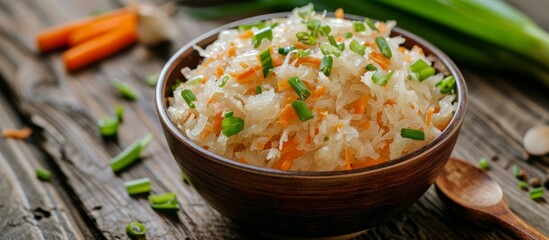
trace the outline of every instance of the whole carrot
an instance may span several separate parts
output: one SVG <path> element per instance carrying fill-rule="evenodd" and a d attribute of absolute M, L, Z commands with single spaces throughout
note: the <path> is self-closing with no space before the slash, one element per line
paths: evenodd
<path fill-rule="evenodd" d="M 75 46 L 100 35 L 121 25 L 131 24 L 135 24 L 137 20 L 135 12 L 126 11 L 127 12 L 108 18 L 93 22 L 80 27 L 70 34 L 68 41 L 68 46 Z"/>

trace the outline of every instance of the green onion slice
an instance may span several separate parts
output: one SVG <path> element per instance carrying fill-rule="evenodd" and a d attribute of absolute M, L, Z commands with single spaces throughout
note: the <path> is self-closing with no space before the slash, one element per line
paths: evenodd
<path fill-rule="evenodd" d="M 174 91 L 180 86 L 181 86 L 182 82 L 180 79 L 176 79 L 176 83 L 171 86 L 171 90 Z"/>
<path fill-rule="evenodd" d="M 377 72 L 372 75 L 372 82 L 373 82 L 378 85 L 384 86 L 389 80 L 392 76 L 394 71 L 390 70 L 388 72 L 384 74 L 380 72 Z"/>
<path fill-rule="evenodd" d="M 530 192 L 529 191 L 530 197 L 532 200 L 541 199 L 543 196 L 544 191 L 543 187 L 533 188 Z"/>
<path fill-rule="evenodd" d="M 178 210 L 180 207 L 177 199 L 177 195 L 175 193 L 171 192 L 167 192 L 167 193 L 158 194 L 156 195 L 152 195 L 148 197 L 151 207 L 156 210 Z"/>
<path fill-rule="evenodd" d="M 412 72 L 419 72 L 424 69 L 428 67 L 430 67 L 431 66 L 424 61 L 425 60 L 419 59 L 409 67 Z"/>
<path fill-rule="evenodd" d="M 331 72 L 333 63 L 333 59 L 332 56 L 324 56 L 321 62 L 320 67 L 320 71 L 324 73 L 325 76 L 329 76 Z"/>
<path fill-rule="evenodd" d="M 124 112 L 124 110 L 122 105 L 118 104 L 117 104 L 115 108 L 115 114 L 119 122 L 122 122 L 124 117 L 123 118 Z"/>
<path fill-rule="evenodd" d="M 480 159 L 479 162 L 479 168 L 483 170 L 486 170 L 490 168 L 490 165 L 486 158 L 485 159 L 484 157 Z"/>
<path fill-rule="evenodd" d="M 302 7 L 298 8 L 298 15 L 303 18 L 307 18 L 305 17 L 312 15 L 314 12 L 314 5 L 310 3 L 310 4 L 307 5 Z"/>
<path fill-rule="evenodd" d="M 252 43 L 254 46 L 254 48 L 258 48 L 262 41 L 262 40 L 266 38 L 271 41 L 272 41 L 272 30 L 270 27 L 266 27 L 260 30 L 255 33 L 254 34 L 251 39 Z"/>
<path fill-rule="evenodd" d="M 520 174 L 520 170 L 518 166 L 516 164 L 512 166 L 512 172 L 513 176 L 517 177 L 518 178 Z"/>
<path fill-rule="evenodd" d="M 241 118 L 232 116 L 232 113 L 230 117 L 225 116 L 222 122 L 222 132 L 225 136 L 229 137 L 233 135 L 237 134 L 243 130 L 244 126 L 244 122 Z"/>
<path fill-rule="evenodd" d="M 353 28 L 355 32 L 361 32 L 366 30 L 366 28 L 364 24 L 364 23 L 357 21 L 353 21 L 352 26 L 353 24 Z"/>
<path fill-rule="evenodd" d="M 243 31 L 251 29 L 254 27 L 258 29 L 261 29 L 265 27 L 265 22 L 263 21 L 259 21 L 257 22 L 249 23 L 238 26 L 238 30 L 241 31 Z"/>
<path fill-rule="evenodd" d="M 528 183 L 525 181 L 519 181 L 519 188 L 523 189 L 527 189 L 528 187 Z"/>
<path fill-rule="evenodd" d="M 308 56 L 309 54 L 310 56 L 311 51 L 310 49 L 306 49 L 306 50 L 299 49 L 296 53 L 297 57 L 299 58 L 303 58 Z"/>
<path fill-rule="evenodd" d="M 35 173 L 37 178 L 42 181 L 50 181 L 51 177 L 51 172 L 49 170 L 43 169 L 35 169 Z"/>
<path fill-rule="evenodd" d="M 456 85 L 456 84 L 455 80 L 453 76 L 448 76 L 439 82 L 434 86 L 436 86 L 440 88 L 441 93 L 446 94 L 450 94 L 454 89 Z"/>
<path fill-rule="evenodd" d="M 259 53 L 259 58 L 261 63 L 263 75 L 263 77 L 266 77 L 268 74 L 270 70 L 274 68 L 270 51 L 270 48 L 267 48 L 265 49 Z"/>
<path fill-rule="evenodd" d="M 135 88 L 134 88 L 130 85 L 128 83 L 117 80 L 113 80 L 112 82 L 112 86 L 120 93 L 122 97 L 132 101 L 136 100 L 139 96 L 139 94 Z"/>
<path fill-rule="evenodd" d="M 406 128 L 402 128 L 401 131 L 401 135 L 403 138 L 407 138 L 417 140 L 423 140 L 425 139 L 424 132 L 421 130 L 412 129 Z"/>
<path fill-rule="evenodd" d="M 197 100 L 195 95 L 194 95 L 190 89 L 183 89 L 185 90 L 181 91 L 181 96 L 185 101 L 191 109 L 193 109 L 195 108 L 195 104 L 192 102 Z"/>
<path fill-rule="evenodd" d="M 151 188 L 151 184 L 149 178 L 139 178 L 141 179 L 137 179 L 129 181 L 124 182 L 124 184 L 127 190 L 130 195 L 140 194 L 149 192 Z"/>
<path fill-rule="evenodd" d="M 117 135 L 118 128 L 119 124 L 119 120 L 117 116 L 117 118 L 109 117 L 103 117 L 105 118 L 100 118 L 97 123 L 99 127 L 100 134 L 103 136 L 113 136 Z"/>
<path fill-rule="evenodd" d="M 126 226 L 126 230 L 127 234 L 133 237 L 137 237 L 144 236 L 146 233 L 146 227 L 140 222 L 135 221 L 130 223 Z"/>
<path fill-rule="evenodd" d="M 367 64 L 369 65 L 366 65 L 365 69 L 368 71 L 373 71 L 377 70 L 377 67 L 376 66 L 372 64 Z"/>
<path fill-rule="evenodd" d="M 339 57 L 341 55 L 341 51 L 337 43 L 335 47 L 327 43 L 322 43 L 320 47 L 321 52 L 325 55 L 334 54 L 334 55 Z"/>
<path fill-rule="evenodd" d="M 261 86 L 258 85 L 256 88 L 256 94 L 261 94 L 262 93 L 262 89 Z"/>
<path fill-rule="evenodd" d="M 229 77 L 230 76 L 226 75 L 225 76 L 221 78 L 221 82 L 219 86 L 219 87 L 223 88 L 221 87 L 224 87 L 229 79 Z"/>
<path fill-rule="evenodd" d="M 311 30 L 311 34 L 310 35 L 314 36 L 318 36 L 318 29 L 320 28 L 321 24 L 320 20 L 314 19 L 310 19 L 312 20 L 307 21 L 307 24 L 306 22 L 307 29 Z"/>
<path fill-rule="evenodd" d="M 297 38 L 299 42 L 303 42 L 303 43 L 308 45 L 312 45 L 316 44 L 316 38 L 313 36 L 305 32 L 298 32 L 296 35 Z"/>
<path fill-rule="evenodd" d="M 350 39 L 349 38 L 353 37 L 353 34 L 351 32 L 347 32 L 342 36 L 346 39 Z"/>
<path fill-rule="evenodd" d="M 375 25 L 370 18 L 366 18 L 365 21 L 368 26 L 369 27 L 374 31 L 378 31 L 378 30 Z"/>
<path fill-rule="evenodd" d="M 300 99 L 304 100 L 308 98 L 310 95 L 311 94 L 309 90 L 303 82 L 303 81 L 296 76 L 291 78 L 287 81 L 288 83 L 297 94 L 298 95 Z"/>
<path fill-rule="evenodd" d="M 349 46 L 349 49 L 357 54 L 361 56 L 364 56 L 366 48 L 366 47 L 362 45 L 355 40 L 352 40 Z"/>
<path fill-rule="evenodd" d="M 140 154 L 143 149 L 151 142 L 153 138 L 152 134 L 149 133 L 145 138 L 136 141 L 131 145 L 112 159 L 110 163 L 113 172 L 118 172 L 129 166 L 135 162 L 136 160 L 140 158 Z"/>
<path fill-rule="evenodd" d="M 419 81 L 423 81 L 428 78 L 434 75 L 435 75 L 435 69 L 432 67 L 426 67 L 418 72 L 418 79 Z"/>
<path fill-rule="evenodd" d="M 299 120 L 302 122 L 308 121 L 314 117 L 312 113 L 309 109 L 304 101 L 300 100 L 296 100 L 291 103 L 291 104 L 294 110 L 298 116 Z"/>
<path fill-rule="evenodd" d="M 156 86 L 157 83 L 159 78 L 159 74 L 151 74 L 153 75 L 149 75 L 145 77 L 145 83 L 150 86 Z"/>
<path fill-rule="evenodd" d="M 224 116 L 225 118 L 232 117 L 234 116 L 234 112 L 233 111 L 229 111 L 225 113 Z"/>
<path fill-rule="evenodd" d="M 392 57 L 392 53 L 390 48 L 385 38 L 383 37 L 376 37 L 375 41 L 380 51 L 385 57 L 390 58 Z"/>
<path fill-rule="evenodd" d="M 294 47 L 296 46 L 288 46 L 290 47 L 278 48 L 278 53 L 283 55 L 287 55 L 288 54 L 297 48 Z"/>
<path fill-rule="evenodd" d="M 185 82 L 185 85 L 188 86 L 192 86 L 202 82 L 202 81 L 204 78 L 204 76 L 203 75 L 199 75 Z"/>
<path fill-rule="evenodd" d="M 329 37 L 328 35 L 328 40 L 330 44 L 331 45 L 335 47 L 338 47 L 338 45 L 335 39 L 331 34 Z"/>
<path fill-rule="evenodd" d="M 329 35 L 331 31 L 331 27 L 330 27 L 327 25 L 323 25 L 318 28 L 318 33 L 322 36 L 327 36 Z"/>

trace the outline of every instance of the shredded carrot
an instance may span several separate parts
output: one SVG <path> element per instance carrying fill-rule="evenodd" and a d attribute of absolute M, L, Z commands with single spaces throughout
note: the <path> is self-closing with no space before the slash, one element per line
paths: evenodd
<path fill-rule="evenodd" d="M 425 119 L 426 125 L 428 128 L 431 124 L 432 116 L 434 112 L 434 108 L 433 107 L 429 107 L 428 112 L 426 116 L 426 121 Z"/>
<path fill-rule="evenodd" d="M 305 153 L 301 150 L 294 149 L 296 150 L 293 150 L 281 155 L 280 159 L 276 160 L 272 167 L 274 169 L 281 169 L 282 166 L 284 162 L 289 161 L 291 162 L 297 158 L 303 155 Z"/>
<path fill-rule="evenodd" d="M 253 32 L 251 30 L 248 30 L 244 31 L 238 34 L 238 37 L 242 39 L 252 38 L 251 37 L 253 36 Z"/>
<path fill-rule="evenodd" d="M 388 30 L 386 25 L 385 23 L 380 21 L 375 23 L 376 27 L 377 28 L 380 35 L 384 35 L 387 31 Z"/>
<path fill-rule="evenodd" d="M 3 138 L 23 139 L 27 138 L 32 134 L 32 130 L 30 128 L 26 127 L 22 129 L 4 129 L 2 130 L 2 134 Z"/>
<path fill-rule="evenodd" d="M 311 97 L 316 98 L 317 98 L 325 94 L 326 92 L 327 91 L 325 86 L 321 86 L 317 88 L 311 93 Z"/>
<path fill-rule="evenodd" d="M 286 171 L 290 170 L 293 164 L 292 161 L 289 161 L 287 160 L 283 162 L 281 166 L 280 170 Z"/>
<path fill-rule="evenodd" d="M 277 54 L 273 54 L 275 55 L 272 55 L 273 66 L 275 67 L 279 67 L 279 66 L 283 65 L 284 61 L 284 58 L 278 56 L 280 55 Z"/>
<path fill-rule="evenodd" d="M 124 26 L 134 27 L 136 26 L 137 16 L 135 12 L 128 12 L 109 18 L 99 21 L 88 24 L 77 29 L 69 35 L 68 44 L 71 46 L 75 46 L 84 42 L 90 40 L 103 34 L 111 30 Z"/>
<path fill-rule="evenodd" d="M 344 41 L 344 37 L 340 36 L 338 36 L 336 40 L 338 42 L 343 42 Z"/>
<path fill-rule="evenodd" d="M 371 126 L 371 125 L 370 121 L 366 121 L 366 122 L 362 124 L 359 128 L 360 130 L 364 131 L 368 130 Z"/>
<path fill-rule="evenodd" d="M 277 83 L 278 89 L 278 91 L 281 91 L 285 89 L 290 88 L 290 86 L 287 80 L 285 79 L 280 79 L 280 81 L 279 79 Z"/>
<path fill-rule="evenodd" d="M 286 104 L 285 106 L 280 113 L 278 123 L 282 124 L 285 127 L 289 126 L 290 123 L 295 119 L 297 119 L 297 115 L 291 104 Z"/>
<path fill-rule="evenodd" d="M 256 79 L 260 78 L 263 76 L 258 72 L 261 70 L 261 66 L 257 65 L 256 66 L 249 68 L 242 72 L 237 74 L 233 73 L 230 73 L 230 75 L 236 78 L 236 80 L 240 83 L 247 83 L 251 82 Z"/>
<path fill-rule="evenodd" d="M 202 141 L 207 138 L 208 135 L 212 132 L 212 128 L 213 128 L 211 124 L 209 122 L 204 128 L 200 136 L 200 141 Z"/>
<path fill-rule="evenodd" d="M 216 75 L 218 78 L 222 76 L 224 74 L 224 70 L 223 67 L 219 66 L 217 66 L 216 71 Z"/>
<path fill-rule="evenodd" d="M 390 144 L 391 144 L 393 140 L 391 139 L 392 140 L 387 140 L 386 143 L 385 147 L 380 150 L 380 156 L 376 159 L 371 158 L 367 157 L 367 158 L 361 160 L 354 164 L 352 164 L 352 169 L 362 168 L 379 164 L 388 161 L 390 156 Z"/>
<path fill-rule="evenodd" d="M 219 113 L 215 115 L 213 121 L 214 119 L 212 126 L 212 132 L 216 134 L 216 136 L 219 136 L 220 132 L 221 134 L 222 126 L 222 121 L 223 119 L 222 114 L 220 111 Z"/>
<path fill-rule="evenodd" d="M 109 56 L 134 43 L 137 39 L 136 27 L 124 27 L 122 28 L 118 28 L 111 31 L 91 40 L 85 42 L 66 51 L 62 54 L 62 58 L 65 65 L 66 69 L 70 71 L 78 69 Z"/>
<path fill-rule="evenodd" d="M 227 51 L 227 56 L 232 57 L 236 56 L 236 48 L 233 46 L 231 46 Z"/>
<path fill-rule="evenodd" d="M 298 49 L 307 49 L 309 46 L 303 43 L 299 42 L 295 43 L 295 48 Z"/>
<path fill-rule="evenodd" d="M 243 158 L 240 158 L 239 160 L 240 162 L 245 164 L 249 164 L 247 160 Z"/>
<path fill-rule="evenodd" d="M 313 57 L 305 57 L 303 58 L 298 58 L 296 65 L 307 65 L 312 66 L 318 68 L 320 68 L 321 59 Z"/>
<path fill-rule="evenodd" d="M 352 158 L 351 151 L 349 148 L 346 148 L 345 151 L 345 170 L 350 170 L 352 169 L 351 162 Z"/>
<path fill-rule="evenodd" d="M 385 129 L 386 128 L 384 123 L 383 122 L 382 117 L 382 113 L 380 110 L 377 114 L 377 121 L 381 128 Z"/>
<path fill-rule="evenodd" d="M 391 63 L 390 59 L 389 59 L 380 53 L 376 51 L 372 51 L 369 55 L 370 59 L 371 59 L 381 67 L 382 69 L 387 70 L 391 64 Z"/>
<path fill-rule="evenodd" d="M 364 43 L 364 46 L 367 46 L 375 49 L 376 47 L 377 49 L 377 46 L 374 42 L 368 41 Z"/>
<path fill-rule="evenodd" d="M 188 113 L 183 120 L 181 124 L 185 124 L 185 122 L 189 119 L 192 114 Z"/>
<path fill-rule="evenodd" d="M 424 52 L 422 48 L 416 45 L 415 44 L 412 48 L 412 51 L 417 51 L 419 54 L 424 55 Z"/>
<path fill-rule="evenodd" d="M 338 132 L 342 127 L 343 129 L 344 125 L 345 124 L 339 123 L 337 124 L 333 127 L 333 128 L 335 132 Z"/>
<path fill-rule="evenodd" d="M 248 68 L 249 66 L 249 65 L 243 62 L 239 62 L 239 65 L 243 68 Z"/>
<path fill-rule="evenodd" d="M 210 58 L 212 57 L 205 59 L 202 64 L 202 67 L 206 67 L 208 65 L 215 60 L 213 59 L 215 58 Z"/>
<path fill-rule="evenodd" d="M 342 8 L 338 8 L 337 10 L 336 8 L 335 14 L 334 14 L 336 18 L 341 19 L 345 18 L 344 17 L 344 10 Z"/>
<path fill-rule="evenodd" d="M 124 9 L 116 10 L 109 13 L 89 18 L 73 21 L 55 26 L 44 30 L 39 33 L 36 37 L 37 48 L 42 52 L 51 50 L 62 47 L 67 45 L 69 40 L 69 36 L 76 30 L 81 28 L 89 24 L 92 24 L 96 22 L 118 16 L 119 15 L 127 13 L 130 10 Z"/>
<path fill-rule="evenodd" d="M 355 111 L 355 114 L 363 114 L 365 111 L 366 107 L 368 104 L 370 97 L 368 94 L 365 95 L 359 98 L 353 102 L 353 107 Z"/>
<path fill-rule="evenodd" d="M 450 120 L 447 121 L 439 124 L 435 127 L 438 129 L 441 131 L 442 131 L 449 125 L 450 121 Z"/>
<path fill-rule="evenodd" d="M 383 104 L 386 105 L 391 105 L 391 106 L 396 104 L 396 102 L 394 100 L 390 99 L 389 99 Z"/>

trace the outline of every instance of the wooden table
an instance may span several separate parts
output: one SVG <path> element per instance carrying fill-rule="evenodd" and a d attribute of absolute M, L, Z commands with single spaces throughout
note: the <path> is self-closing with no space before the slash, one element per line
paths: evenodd
<path fill-rule="evenodd" d="M 143 222 L 148 228 L 148 239 L 253 239 L 262 237 L 255 233 L 239 227 L 221 216 L 204 202 L 192 187 L 181 182 L 180 172 L 169 151 L 153 106 L 154 89 L 146 85 L 143 80 L 146 75 L 157 73 L 170 55 L 185 43 L 208 30 L 234 19 L 215 21 L 197 21 L 180 12 L 175 16 L 179 35 L 170 48 L 150 49 L 137 46 L 77 73 L 67 75 L 61 63 L 59 52 L 40 55 L 34 49 L 33 37 L 39 29 L 69 20 L 86 16 L 94 9 L 108 9 L 122 7 L 121 1 L 111 0 L 19 0 L 0 2 L 0 128 L 17 128 L 30 125 L 34 130 L 33 138 L 24 141 L 0 139 L 0 239 L 104 239 L 127 238 L 124 228 L 127 223 L 136 220 Z M 500 76 L 463 69 L 470 93 L 470 105 L 454 154 L 476 163 L 480 157 L 487 157 L 492 165 L 489 174 L 501 184 L 508 197 L 512 210 L 542 232 L 549 234 L 549 205 L 546 200 L 536 202 L 529 199 L 527 192 L 519 189 L 510 169 L 516 163 L 530 175 L 545 178 L 549 169 L 549 161 L 547 157 L 529 159 L 521 145 L 523 133 L 531 126 L 549 122 L 549 89 L 521 78 Z M 372 229 L 359 239 L 500 239 L 509 237 L 497 231 L 476 228 L 448 213 L 432 187 L 415 205 L 391 220 Z M 151 209 L 146 198 L 128 196 L 122 182 L 148 176 L 152 182 L 152 193 L 175 191 L 183 208 L 174 216 L 159 214 Z M 142 161 L 119 175 L 113 174 L 108 164 L 110 159 L 134 141 L 150 131 L 155 139 L 146 150 Z M 124 106 L 125 118 L 120 130 L 118 141 L 104 141 L 97 132 L 96 119 L 113 114 L 113 106 L 118 103 Z M 136 85 L 142 96 L 135 102 L 124 101 L 112 88 L 110 82 L 113 77 Z M 539 5 L 528 5 L 519 0 L 513 1 L 548 28 L 547 16 Z M 50 169 L 53 173 L 52 183 L 39 182 L 34 175 L 34 169 L 39 167 Z"/>

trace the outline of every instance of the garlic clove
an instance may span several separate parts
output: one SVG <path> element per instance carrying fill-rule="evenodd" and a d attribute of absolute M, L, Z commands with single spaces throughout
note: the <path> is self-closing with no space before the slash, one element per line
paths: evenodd
<path fill-rule="evenodd" d="M 170 18 L 168 13 L 162 8 L 157 7 L 151 4 L 138 4 L 136 10 L 137 8 L 138 17 L 137 19 L 138 23 L 137 27 L 137 31 L 139 42 L 148 45 L 154 45 L 162 42 L 167 41 L 175 37 L 175 25 Z"/>
<path fill-rule="evenodd" d="M 531 128 L 525 133 L 523 141 L 523 145 L 525 149 L 529 154 L 534 155 L 544 155 L 549 153 L 549 126 L 537 126 L 532 128 Z"/>

